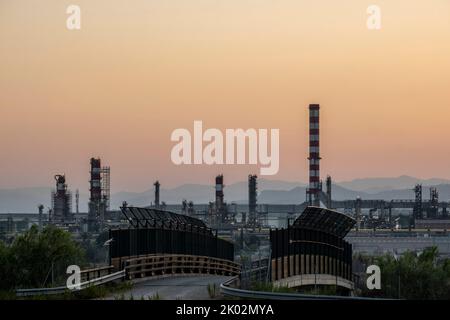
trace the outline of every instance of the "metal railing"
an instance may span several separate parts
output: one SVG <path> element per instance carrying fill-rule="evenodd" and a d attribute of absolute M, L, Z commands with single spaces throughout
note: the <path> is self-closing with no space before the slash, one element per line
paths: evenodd
<path fill-rule="evenodd" d="M 89 269 L 81 270 L 80 274 L 81 276 L 81 281 L 83 282 L 102 277 L 103 276 L 111 274 L 114 270 L 114 266 L 110 265 L 112 266 L 108 266 L 93 268 Z"/>
<path fill-rule="evenodd" d="M 78 291 L 94 286 L 102 285 L 103 284 L 117 280 L 125 278 L 125 269 L 117 272 L 109 274 L 90 280 L 85 281 L 80 284 L 79 288 L 69 289 L 65 286 L 56 287 L 50 288 L 43 288 L 21 289 L 16 289 L 16 296 L 26 296 L 47 295 L 62 294 L 68 292 Z"/>
<path fill-rule="evenodd" d="M 315 295 L 291 293 L 270 292 L 266 291 L 259 291 L 247 290 L 235 288 L 231 286 L 233 283 L 237 283 L 239 279 L 238 277 L 234 277 L 220 285 L 220 290 L 223 295 L 236 298 L 249 299 L 276 300 L 385 300 L 385 299 L 344 296 Z"/>
<path fill-rule="evenodd" d="M 241 266 L 232 261 L 216 258 L 204 256 L 188 255 L 167 254 L 163 255 L 147 255 L 139 257 L 130 258 L 124 261 L 123 269 L 126 270 L 126 275 L 127 279 L 143 278 L 171 274 L 210 274 L 239 275 Z"/>

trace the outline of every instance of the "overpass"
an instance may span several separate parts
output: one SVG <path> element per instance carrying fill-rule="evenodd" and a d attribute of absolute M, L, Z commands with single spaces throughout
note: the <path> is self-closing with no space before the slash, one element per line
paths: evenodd
<path fill-rule="evenodd" d="M 173 275 L 198 274 L 208 274 L 228 276 L 239 275 L 241 266 L 234 262 L 234 247 L 232 243 L 219 238 L 203 221 L 185 215 L 181 215 L 168 211 L 151 208 L 121 207 L 122 213 L 129 222 L 130 228 L 124 229 L 110 229 L 110 237 L 112 241 L 110 247 L 110 264 L 118 270 L 124 269 L 128 279 Z"/>
<path fill-rule="evenodd" d="M 105 298 L 107 300 L 113 300 L 119 298 L 127 300 L 132 299 L 145 299 L 184 300 L 207 300 L 215 298 L 220 292 L 220 287 L 222 283 L 229 281 L 233 277 L 218 275 L 190 274 L 192 275 L 179 275 L 163 277 L 157 277 L 141 279 L 135 279 L 132 288 L 123 293 L 110 295 Z"/>
<path fill-rule="evenodd" d="M 353 218 L 333 210 L 310 206 L 286 229 L 278 229 L 270 231 L 271 253 L 271 279 L 275 286 L 299 287 L 335 285 L 349 292 L 353 290 L 352 259 L 352 245 L 343 239 L 356 222 Z"/>

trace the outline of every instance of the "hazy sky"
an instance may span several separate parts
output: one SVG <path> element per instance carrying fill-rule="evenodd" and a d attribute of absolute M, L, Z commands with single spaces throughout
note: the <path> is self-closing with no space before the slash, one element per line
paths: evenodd
<path fill-rule="evenodd" d="M 226 183 L 246 179 L 247 173 L 260 171 L 254 166 L 174 166 L 170 159 L 171 148 L 170 133 L 177 128 L 192 128 L 194 120 L 202 120 L 206 128 L 280 128 L 280 172 L 273 179 L 307 181 L 308 126 L 307 107 L 309 103 L 321 103 L 321 130 L 322 175 L 331 174 L 336 181 L 361 177 L 409 175 L 421 177 L 450 177 L 450 0 L 335 1 L 265 0 L 104 0 L 27 0 L 0 0 L 0 188 L 35 186 L 53 186 L 53 174 L 66 173 L 70 188 L 87 192 L 89 160 L 90 156 L 99 156 L 111 167 L 113 191 L 149 189 L 156 178 L 166 187 L 186 183 L 212 183 L 215 174 L 224 173 Z M 70 31 L 66 27 L 66 9 L 71 3 L 81 6 L 81 30 Z M 366 9 L 371 4 L 378 4 L 382 11 L 382 30 L 368 30 Z"/>

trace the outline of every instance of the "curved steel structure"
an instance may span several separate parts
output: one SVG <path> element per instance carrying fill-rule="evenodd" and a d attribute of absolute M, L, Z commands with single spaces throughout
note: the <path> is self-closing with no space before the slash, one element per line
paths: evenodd
<path fill-rule="evenodd" d="M 126 268 L 137 273 L 152 274 L 179 273 L 175 270 L 183 270 L 180 272 L 207 273 L 221 272 L 225 270 L 223 266 L 238 266 L 234 262 L 234 247 L 232 243 L 217 237 L 201 220 L 167 211 L 151 208 L 122 207 L 122 212 L 133 228 L 109 230 L 112 241 L 110 247 L 110 254 L 111 264 L 118 269 Z M 227 273 L 236 274 L 236 270 Z"/>
<path fill-rule="evenodd" d="M 352 245 L 343 239 L 355 223 L 354 219 L 336 211 L 315 207 L 307 207 L 296 221 L 286 229 L 271 230 L 270 235 L 272 251 L 271 260 L 271 279 L 275 285 L 292 287 L 324 285 L 333 285 L 349 290 L 353 290 L 352 273 Z"/>
<path fill-rule="evenodd" d="M 194 228 L 198 232 L 207 233 L 212 235 L 212 230 L 208 228 L 204 222 L 198 219 L 185 215 L 181 215 L 170 211 L 151 208 L 143 208 L 127 206 L 121 208 L 122 213 L 129 222 L 131 226 L 137 229 L 143 228 L 179 230 L 182 227 Z"/>
<path fill-rule="evenodd" d="M 340 238 L 344 238 L 354 225 L 356 222 L 353 218 L 337 211 L 318 207 L 308 206 L 303 212 L 293 223 L 293 227 L 318 231 L 333 235 Z"/>

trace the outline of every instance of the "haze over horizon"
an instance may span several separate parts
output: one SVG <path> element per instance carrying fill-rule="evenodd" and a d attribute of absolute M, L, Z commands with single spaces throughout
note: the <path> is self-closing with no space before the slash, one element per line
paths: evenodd
<path fill-rule="evenodd" d="M 450 197 L 450 180 L 441 179 L 423 180 L 406 176 L 401 176 L 396 178 L 359 179 L 342 183 L 334 182 L 332 188 L 333 200 L 350 200 L 359 197 L 367 200 L 374 199 L 382 199 L 388 201 L 395 199 L 414 199 L 413 186 L 417 183 L 423 184 L 424 199 L 428 198 L 430 187 L 437 187 L 441 201 L 448 201 Z M 55 187 L 49 186 L 45 187 L 10 189 L 0 189 L 0 214 L 17 212 L 22 213 L 26 212 L 31 213 L 36 212 L 37 204 L 42 204 L 46 207 L 50 207 L 50 191 Z M 263 178 L 258 180 L 258 203 L 285 204 L 298 204 L 305 200 L 306 185 L 304 183 L 268 180 Z M 186 184 L 172 188 L 161 185 L 161 200 L 169 204 L 180 204 L 184 198 L 197 204 L 204 204 L 214 200 L 214 184 Z M 126 191 L 116 192 L 111 195 L 111 207 L 115 209 L 119 208 L 124 200 L 130 205 L 139 206 L 148 206 L 154 199 L 154 187 L 149 187 L 144 190 L 133 192 Z M 247 203 L 248 189 L 247 181 L 225 184 L 225 198 L 227 202 Z M 80 189 L 80 210 L 83 212 L 87 211 L 88 196 L 88 187 Z M 73 195 L 75 190 L 69 185 Z"/>
<path fill-rule="evenodd" d="M 78 0 L 81 11 L 82 30 L 70 31 L 66 29 L 66 9 L 73 1 L 49 1 L 2 0 L 0 4 L 0 158 L 0 189 L 45 186 L 54 187 L 53 174 L 65 173 L 70 189 L 88 189 L 89 158 L 99 156 L 111 169 L 111 192 L 148 190 L 156 178 L 167 188 L 189 183 L 212 184 L 215 174 L 224 173 L 226 184 L 245 180 L 248 174 L 260 171 L 257 166 L 244 165 L 222 166 L 175 166 L 170 159 L 170 133 L 177 128 L 192 130 L 193 120 L 202 120 L 206 128 L 280 128 L 280 173 L 265 179 L 306 182 L 308 175 L 308 103 L 321 104 L 321 176 L 330 174 L 336 182 L 365 177 L 396 177 L 404 174 L 413 177 L 450 179 L 448 142 L 450 110 L 450 1 L 376 1 L 382 11 L 382 30 L 368 30 L 366 25 L 368 1 L 317 1 L 310 3 L 288 0 L 209 1 L 205 0 L 158 2 L 135 0 L 132 6 L 117 0 L 106 1 Z"/>
<path fill-rule="evenodd" d="M 440 178 L 435 177 L 429 178 L 424 178 L 405 175 L 398 175 L 400 176 L 386 177 L 371 177 L 357 178 L 349 180 L 337 181 L 333 180 L 332 183 L 336 185 L 344 186 L 350 190 L 355 191 L 363 191 L 372 189 L 400 189 L 412 186 L 417 182 L 426 186 L 433 186 L 443 184 L 450 184 L 450 179 Z M 272 179 L 262 176 L 264 177 L 258 177 L 258 185 L 265 184 L 274 185 L 281 184 L 300 186 L 307 186 L 307 181 L 298 181 L 286 179 Z M 194 183 L 182 183 L 175 185 L 166 185 L 162 184 L 162 189 L 171 190 L 190 185 L 201 186 L 207 186 L 214 187 L 214 177 L 211 177 L 210 181 Z M 54 183 L 44 185 L 29 186 L 21 187 L 10 187 L 0 188 L 0 190 L 21 190 L 25 189 L 54 188 Z M 116 191 L 113 193 L 134 193 L 145 192 L 150 190 L 154 190 L 153 182 L 159 179 L 156 179 L 151 181 L 148 186 L 140 190 L 129 190 L 125 189 Z M 87 194 L 89 185 L 87 181 L 86 184 L 80 188 L 69 185 L 68 188 L 73 191 L 77 189 Z M 247 183 L 246 179 L 239 179 L 235 181 L 227 183 L 223 186 Z M 275 189 L 285 190 L 289 190 L 289 188 L 276 187 Z M 272 188 L 262 188 L 268 190 Z"/>

